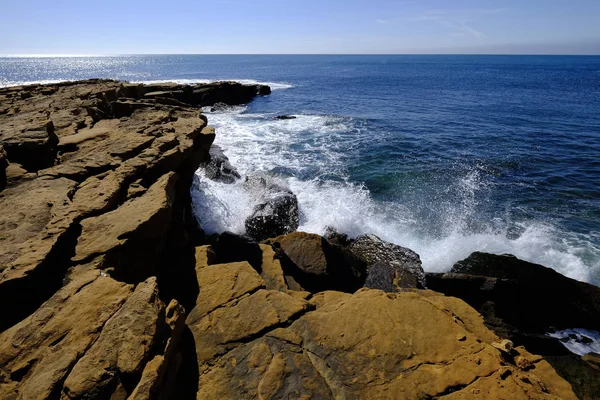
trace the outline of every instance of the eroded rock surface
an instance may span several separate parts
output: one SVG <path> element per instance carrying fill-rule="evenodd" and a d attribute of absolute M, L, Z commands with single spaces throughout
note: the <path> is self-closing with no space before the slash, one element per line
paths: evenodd
<path fill-rule="evenodd" d="M 195 86 L 131 84 L 105 80 L 87 81 L 0 89 L 0 103 L 7 111 L 0 114 L 0 298 L 7 306 L 0 323 L 0 399 L 39 399 L 170 398 L 181 359 L 180 337 L 185 329 L 185 313 L 165 279 L 163 296 L 156 275 L 165 276 L 173 264 L 173 255 L 188 248 L 193 251 L 192 240 L 202 235 L 191 214 L 189 190 L 195 170 L 207 157 L 216 134 L 198 108 L 219 101 L 241 104 L 268 90 L 259 86 L 246 86 L 229 82 Z"/>
<path fill-rule="evenodd" d="M 459 398 L 474 398 L 575 399 L 569 384 L 560 378 L 542 358 L 529 353 L 523 348 L 500 350 L 502 340 L 486 328 L 480 315 L 463 301 L 428 291 L 396 294 L 387 294 L 379 290 L 363 289 L 354 294 L 326 292 L 316 294 L 307 300 L 288 291 L 267 290 L 265 281 L 248 263 L 212 264 L 206 255 L 214 252 L 209 246 L 198 249 L 197 266 L 199 293 L 197 306 L 188 317 L 187 323 L 194 335 L 199 373 L 197 399 L 244 398 L 404 398 L 408 399 L 452 397 Z M 278 268 L 271 266 L 262 270 Z"/>

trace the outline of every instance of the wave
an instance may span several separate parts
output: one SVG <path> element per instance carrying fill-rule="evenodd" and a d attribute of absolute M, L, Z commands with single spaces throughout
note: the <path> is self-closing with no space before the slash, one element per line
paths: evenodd
<path fill-rule="evenodd" d="M 55 84 L 65 82 L 71 82 L 76 80 L 62 79 L 50 79 L 42 80 L 20 81 L 11 81 L 0 78 L 0 88 L 17 86 L 21 86 L 39 84 Z"/>
<path fill-rule="evenodd" d="M 571 352 L 580 356 L 583 356 L 590 353 L 600 353 L 600 332 L 584 329 L 576 328 L 578 329 L 569 329 L 546 334 L 549 336 L 560 340 L 563 345 Z"/>
<path fill-rule="evenodd" d="M 130 82 L 134 83 L 155 84 L 169 83 L 171 82 L 179 84 L 189 84 L 187 85 L 210 83 L 221 81 L 233 81 L 238 82 L 242 84 L 249 85 L 265 85 L 270 86 L 272 90 L 282 90 L 289 89 L 294 87 L 292 84 L 279 82 L 266 82 L 249 79 L 170 79 L 166 80 L 135 80 Z"/>
<path fill-rule="evenodd" d="M 569 234 L 544 221 L 504 221 L 492 220 L 474 228 L 472 222 L 486 217 L 479 214 L 478 205 L 480 194 L 489 189 L 482 173 L 476 168 L 469 170 L 456 182 L 452 182 L 460 196 L 448 204 L 431 204 L 432 199 L 419 197 L 408 203 L 375 199 L 364 185 L 350 180 L 347 173 L 347 153 L 360 149 L 362 141 L 369 140 L 372 133 L 362 128 L 359 121 L 346 117 L 319 115 L 297 115 L 297 119 L 277 120 L 271 114 L 248 114 L 244 106 L 208 115 L 210 123 L 217 128 L 216 144 L 222 147 L 232 163 L 243 176 L 259 172 L 269 174 L 283 180 L 298 197 L 300 209 L 300 231 L 323 234 L 328 226 L 354 237 L 366 233 L 374 233 L 383 239 L 412 249 L 420 255 L 425 269 L 430 272 L 447 272 L 454 263 L 477 251 L 499 254 L 510 253 L 524 260 L 554 268 L 566 276 L 582 281 L 593 281 L 593 273 L 600 270 L 597 256 L 600 252 L 587 238 Z M 209 233 L 228 231 L 240 234 L 245 232 L 244 221 L 251 213 L 256 200 L 242 181 L 228 185 L 208 180 L 200 169 L 196 175 L 196 183 L 192 190 L 195 213 L 202 227 Z M 436 208 L 440 210 L 431 221 L 425 221 L 417 211 L 419 207 Z"/>

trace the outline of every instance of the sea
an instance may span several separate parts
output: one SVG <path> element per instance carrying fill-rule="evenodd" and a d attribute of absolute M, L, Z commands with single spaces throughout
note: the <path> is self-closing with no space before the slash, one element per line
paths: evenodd
<path fill-rule="evenodd" d="M 512 255 L 553 268 L 568 277 L 600 285 L 600 57 L 592 56 L 302 55 L 136 55 L 92 57 L 0 57 L 0 86 L 56 82 L 100 77 L 139 82 L 164 82 L 195 83 L 225 80 L 268 84 L 274 92 L 247 105 L 205 112 L 217 132 L 216 141 L 241 175 L 265 174 L 294 191 L 300 203 L 300 230 L 322 234 L 330 227 L 354 237 L 368 232 L 418 252 L 426 271 L 448 271 L 452 265 L 475 251 Z M 192 191 L 195 214 L 206 233 L 244 232 L 244 221 L 260 199 L 242 182 L 227 184 L 209 181 L 199 169 Z M 294 115 L 295 119 L 277 120 L 278 115 Z"/>

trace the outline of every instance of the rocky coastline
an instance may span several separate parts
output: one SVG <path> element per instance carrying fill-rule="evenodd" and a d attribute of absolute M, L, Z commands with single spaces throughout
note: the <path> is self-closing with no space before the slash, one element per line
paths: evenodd
<path fill-rule="evenodd" d="M 241 177 L 222 150 L 212 144 L 217 134 L 200 108 L 244 104 L 271 92 L 268 86 L 221 82 L 197 85 L 159 84 L 149 85 L 103 80 L 0 88 L 0 304 L 6 305 L 0 323 L 0 399 L 277 399 L 281 398 L 532 399 L 600 399 L 600 355 L 574 356 L 548 332 L 579 327 L 600 332 L 600 288 L 565 277 L 548 268 L 508 256 L 474 253 L 444 274 L 424 273 L 419 256 L 409 249 L 386 242 L 371 234 L 352 239 L 331 229 L 323 236 L 298 231 L 298 201 L 290 190 L 262 176 Z M 224 183 L 240 180 L 260 188 L 267 196 L 245 223 L 248 237 L 227 233 L 205 236 L 193 215 L 190 192 L 197 169 Z"/>

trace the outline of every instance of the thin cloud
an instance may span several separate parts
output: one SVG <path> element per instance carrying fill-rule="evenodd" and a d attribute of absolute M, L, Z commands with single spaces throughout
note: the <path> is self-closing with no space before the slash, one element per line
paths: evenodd
<path fill-rule="evenodd" d="M 389 21 L 381 19 L 377 19 L 375 22 L 378 24 L 386 25 L 389 24 Z"/>

